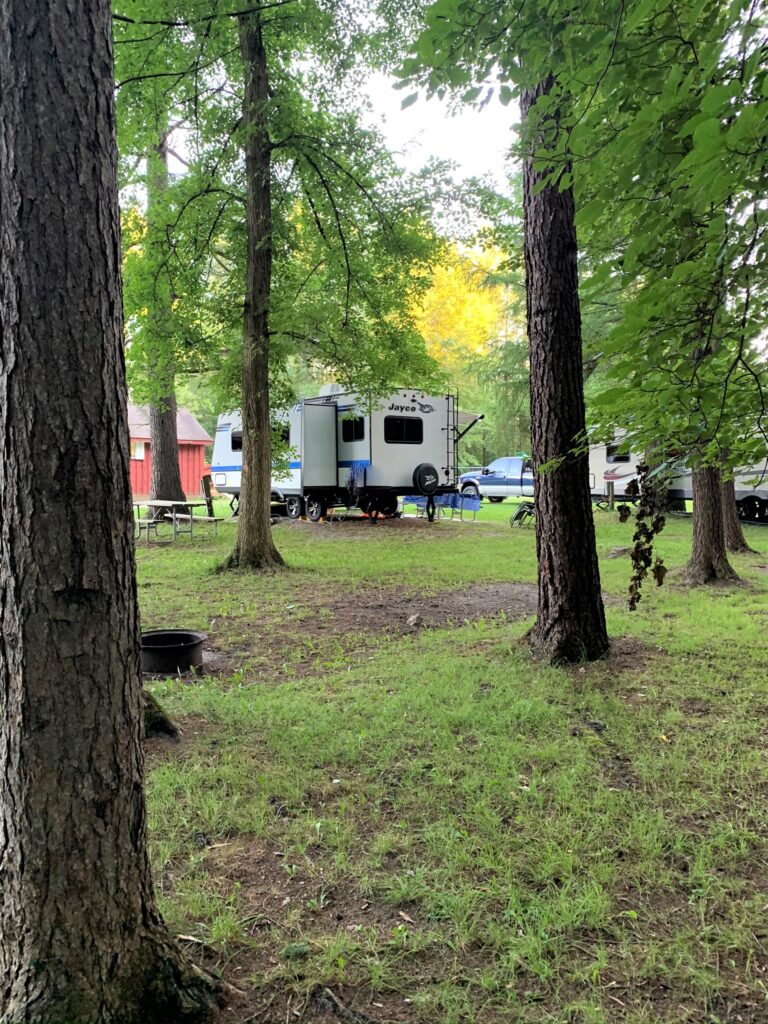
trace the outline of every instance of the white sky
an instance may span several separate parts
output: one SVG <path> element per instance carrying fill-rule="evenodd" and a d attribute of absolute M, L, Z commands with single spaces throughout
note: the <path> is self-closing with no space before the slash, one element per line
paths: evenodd
<path fill-rule="evenodd" d="M 496 188 L 502 191 L 506 185 L 505 159 L 514 137 L 512 127 L 520 118 L 515 104 L 504 107 L 495 96 L 484 109 L 464 107 L 459 114 L 451 115 L 447 102 L 434 98 L 427 100 L 422 93 L 416 102 L 402 111 L 400 102 L 414 90 L 410 88 L 398 90 L 393 89 L 394 80 L 379 74 L 371 78 L 368 90 L 373 109 L 369 115 L 371 123 L 381 130 L 391 151 L 405 168 L 415 172 L 432 157 L 450 160 L 457 164 L 459 178 L 490 175 Z"/>

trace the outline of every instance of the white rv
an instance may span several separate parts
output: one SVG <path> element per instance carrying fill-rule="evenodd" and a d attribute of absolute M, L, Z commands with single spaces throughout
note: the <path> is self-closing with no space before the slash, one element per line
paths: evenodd
<path fill-rule="evenodd" d="M 288 516 L 295 519 L 305 513 L 313 522 L 321 518 L 330 506 L 353 505 L 367 511 L 391 514 L 396 511 L 398 497 L 408 494 L 437 495 L 456 491 L 457 442 L 470 427 L 459 430 L 456 397 L 451 394 L 432 396 L 415 389 L 401 389 L 369 409 L 361 396 L 334 390 L 331 385 L 324 394 L 297 402 L 285 416 L 290 454 L 287 472 L 272 477 L 272 500 L 284 502 Z M 213 484 L 222 493 L 240 496 L 242 467 L 242 423 L 239 411 L 219 416 L 211 468 Z"/>
<path fill-rule="evenodd" d="M 621 441 L 618 437 L 613 442 L 591 447 L 589 460 L 590 484 L 593 500 L 599 502 L 607 496 L 607 484 L 612 482 L 615 498 L 625 497 L 627 484 L 637 478 L 637 465 L 643 462 L 644 456 L 635 452 L 624 450 L 621 445 Z M 746 522 L 768 523 L 768 460 L 761 465 L 736 469 L 734 476 L 736 499 L 739 517 Z M 671 510 L 685 511 L 685 501 L 692 499 L 691 469 L 680 466 L 675 475 L 669 482 L 667 490 Z"/>

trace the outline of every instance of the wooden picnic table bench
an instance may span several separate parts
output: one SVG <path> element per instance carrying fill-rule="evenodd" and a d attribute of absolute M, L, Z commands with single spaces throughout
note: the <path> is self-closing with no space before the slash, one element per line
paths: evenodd
<path fill-rule="evenodd" d="M 147 540 L 149 544 L 151 531 L 158 538 L 158 525 L 167 522 L 171 523 L 173 532 L 172 540 L 175 541 L 179 534 L 186 533 L 193 537 L 193 522 L 195 518 L 192 510 L 196 507 L 206 507 L 205 499 L 192 499 L 181 501 L 158 499 L 147 499 L 142 501 L 135 501 L 133 506 L 138 508 L 139 512 L 136 522 L 140 539 L 142 530 L 146 530 Z M 154 516 L 150 514 L 143 516 L 141 510 L 145 507 L 148 512 L 157 511 L 158 515 Z M 188 523 L 188 529 L 181 526 L 182 521 Z"/>
<path fill-rule="evenodd" d="M 202 496 L 182 500 L 149 499 L 133 501 L 133 505 L 138 511 L 138 517 L 134 520 L 138 533 L 138 540 L 146 532 L 147 543 L 151 542 L 151 535 L 154 534 L 155 542 L 158 542 L 158 524 L 171 523 L 173 531 L 172 541 L 180 534 L 188 534 L 192 538 L 195 524 L 212 524 L 214 528 L 214 540 L 217 536 L 218 524 L 225 519 L 215 515 L 210 487 L 210 477 L 204 477 L 201 483 Z M 194 514 L 197 508 L 204 508 L 207 514 Z M 142 515 L 142 509 L 146 509 L 148 514 Z"/>

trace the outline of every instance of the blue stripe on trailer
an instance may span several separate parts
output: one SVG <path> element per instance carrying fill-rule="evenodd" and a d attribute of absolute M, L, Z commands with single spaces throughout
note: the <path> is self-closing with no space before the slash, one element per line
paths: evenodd
<path fill-rule="evenodd" d="M 353 460 L 338 460 L 338 466 L 344 468 L 359 467 L 363 467 L 371 465 L 370 460 L 351 459 Z"/>
<path fill-rule="evenodd" d="M 211 472 L 222 472 L 235 471 L 242 472 L 242 464 L 239 465 L 223 466 L 211 466 Z"/>
<path fill-rule="evenodd" d="M 294 461 L 289 463 L 289 468 L 292 469 L 297 469 L 301 468 L 301 461 Z"/>

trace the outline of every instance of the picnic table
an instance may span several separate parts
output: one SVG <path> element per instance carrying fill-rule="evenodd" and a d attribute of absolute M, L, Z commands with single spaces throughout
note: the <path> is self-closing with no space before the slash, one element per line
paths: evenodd
<path fill-rule="evenodd" d="M 199 508 L 207 508 L 207 501 L 203 498 L 194 498 L 183 501 L 178 501 L 158 499 L 133 501 L 133 505 L 138 511 L 138 515 L 135 521 L 138 533 L 138 539 L 141 539 L 142 531 L 146 531 L 146 539 L 148 544 L 151 539 L 151 534 L 154 533 L 155 541 L 158 541 L 158 527 L 169 521 L 172 527 L 172 536 L 171 541 L 175 541 L 179 534 L 188 534 L 192 539 L 195 517 L 192 509 Z M 151 514 L 160 510 L 165 514 L 161 516 Z M 142 509 L 147 509 L 146 515 L 142 515 Z"/>

